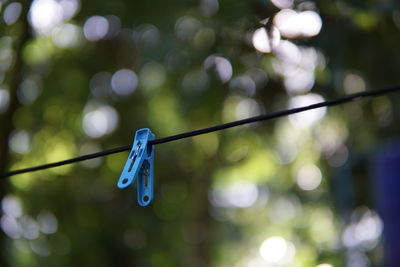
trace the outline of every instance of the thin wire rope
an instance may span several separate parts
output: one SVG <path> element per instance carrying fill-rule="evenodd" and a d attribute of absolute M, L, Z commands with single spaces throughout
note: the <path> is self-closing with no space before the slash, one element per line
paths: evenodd
<path fill-rule="evenodd" d="M 400 91 L 400 85 L 394 86 L 378 90 L 366 91 L 346 96 L 333 100 L 320 102 L 318 103 L 302 107 L 289 109 L 267 114 L 265 114 L 227 123 L 205 128 L 174 135 L 153 140 L 148 142 L 151 145 L 156 145 L 200 135 L 230 128 L 261 121 L 269 120 L 294 114 L 314 109 L 333 106 L 345 103 L 367 97 L 373 97 L 388 94 L 393 92 Z M 121 152 L 130 150 L 132 145 L 127 145 L 107 150 L 89 154 L 65 160 L 17 170 L 10 171 L 0 175 L 0 179 L 24 173 L 47 169 L 78 162 Z"/>

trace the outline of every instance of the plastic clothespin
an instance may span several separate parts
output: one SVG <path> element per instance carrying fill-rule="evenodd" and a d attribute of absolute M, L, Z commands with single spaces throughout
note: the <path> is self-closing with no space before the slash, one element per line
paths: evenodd
<path fill-rule="evenodd" d="M 123 189 L 133 184 L 136 177 L 138 177 L 137 192 L 137 199 L 140 206 L 147 206 L 153 201 L 153 189 L 154 167 L 153 169 L 154 161 L 154 150 L 153 146 L 148 144 L 149 141 L 154 139 L 155 135 L 147 127 L 136 131 L 134 142 L 130 153 L 117 184 L 118 188 Z"/>

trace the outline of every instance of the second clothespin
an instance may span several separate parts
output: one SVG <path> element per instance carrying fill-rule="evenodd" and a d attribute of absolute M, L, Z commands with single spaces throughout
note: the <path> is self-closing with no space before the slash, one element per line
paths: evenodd
<path fill-rule="evenodd" d="M 149 144 L 149 141 L 154 140 L 155 136 L 147 127 L 136 131 L 134 142 L 130 153 L 120 177 L 117 186 L 121 189 L 131 186 L 134 182 L 136 177 L 138 178 L 137 191 L 137 198 L 139 205 L 146 206 L 150 204 L 153 199 L 154 173 L 154 150 L 153 145 Z"/>

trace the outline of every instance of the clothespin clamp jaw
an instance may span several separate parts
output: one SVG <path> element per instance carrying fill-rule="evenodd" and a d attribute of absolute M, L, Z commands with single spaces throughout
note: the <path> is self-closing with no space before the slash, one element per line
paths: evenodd
<path fill-rule="evenodd" d="M 117 184 L 118 188 L 123 189 L 131 186 L 134 182 L 136 177 L 138 177 L 137 192 L 137 198 L 139 205 L 146 206 L 150 204 L 153 199 L 154 175 L 154 147 L 147 142 L 154 140 L 155 136 L 147 127 L 136 131 L 134 142 L 130 153 Z"/>

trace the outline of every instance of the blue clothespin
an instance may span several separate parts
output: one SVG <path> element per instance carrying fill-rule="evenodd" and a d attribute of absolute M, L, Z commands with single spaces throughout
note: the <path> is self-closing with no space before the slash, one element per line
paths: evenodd
<path fill-rule="evenodd" d="M 153 169 L 154 161 L 154 150 L 153 146 L 148 144 L 149 141 L 154 139 L 155 135 L 147 127 L 136 131 L 134 142 L 129 156 L 119 179 L 117 186 L 121 189 L 128 187 L 134 183 L 136 176 L 138 177 L 137 192 L 137 198 L 139 205 L 146 206 L 150 204 L 153 199 L 153 189 L 154 167 Z"/>

